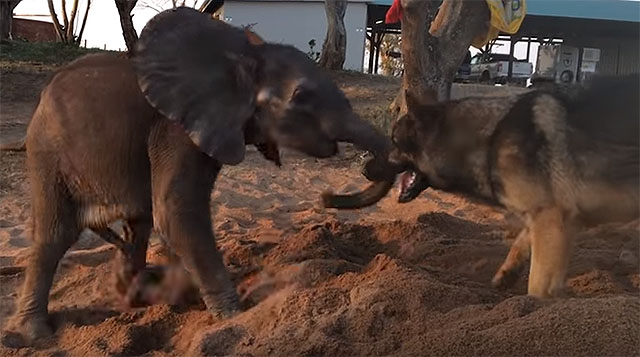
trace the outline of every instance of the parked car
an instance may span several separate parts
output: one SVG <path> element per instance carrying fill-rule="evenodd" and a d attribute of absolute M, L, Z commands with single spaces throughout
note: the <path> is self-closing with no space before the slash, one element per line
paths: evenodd
<path fill-rule="evenodd" d="M 463 62 L 458 69 L 456 74 L 454 78 L 454 82 L 460 83 L 465 82 L 467 82 L 471 73 L 471 67 L 470 65 L 472 57 L 471 56 L 471 52 L 467 50 L 467 54 Z"/>
<path fill-rule="evenodd" d="M 488 84 L 504 84 L 508 83 L 509 59 L 509 54 L 483 53 L 479 53 L 471 59 L 469 79 Z M 526 60 L 522 60 L 512 57 L 513 65 L 511 83 L 515 83 L 525 86 L 527 79 L 531 77 L 533 70 L 533 65 Z"/>

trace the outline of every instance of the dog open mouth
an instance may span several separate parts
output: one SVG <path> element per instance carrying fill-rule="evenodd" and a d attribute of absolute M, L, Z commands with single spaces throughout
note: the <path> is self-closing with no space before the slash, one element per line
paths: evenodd
<path fill-rule="evenodd" d="M 398 203 L 406 203 L 411 201 L 417 197 L 424 190 L 429 187 L 428 182 L 425 176 L 413 170 L 407 170 L 401 174 L 400 179 L 400 192 L 398 198 Z"/>

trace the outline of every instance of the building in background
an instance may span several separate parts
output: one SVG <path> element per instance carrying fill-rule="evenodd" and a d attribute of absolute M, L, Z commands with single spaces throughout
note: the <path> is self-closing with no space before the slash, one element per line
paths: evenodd
<path fill-rule="evenodd" d="M 19 18 L 14 18 L 12 26 L 12 37 L 17 40 L 22 40 L 30 42 L 53 42 L 57 41 L 57 36 L 52 22 L 43 21 Z"/>
<path fill-rule="evenodd" d="M 536 51 L 539 45 L 545 46 L 562 45 L 557 51 L 562 58 L 555 59 L 555 54 L 552 55 L 559 68 L 554 69 L 558 78 L 562 77 L 572 82 L 584 78 L 586 74 L 597 73 L 611 75 L 621 75 L 640 72 L 640 1 L 616 0 L 527 0 L 527 13 L 518 33 L 511 35 L 501 35 L 497 38 L 508 47 L 508 51 L 499 51 L 513 55 L 517 45 L 526 45 L 526 60 L 536 62 L 536 54 L 531 51 L 533 47 Z M 369 0 L 367 8 L 367 37 L 374 39 L 369 45 L 369 73 L 377 73 L 381 39 L 388 33 L 400 33 L 400 24 L 385 24 L 383 20 L 393 0 Z M 566 71 L 572 72 L 569 77 Z"/>

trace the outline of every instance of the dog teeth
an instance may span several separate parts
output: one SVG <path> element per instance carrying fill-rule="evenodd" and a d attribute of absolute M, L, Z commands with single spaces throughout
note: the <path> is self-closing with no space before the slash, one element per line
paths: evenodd
<path fill-rule="evenodd" d="M 401 191 L 405 191 L 411 188 L 414 184 L 416 180 L 417 176 L 417 174 L 413 171 L 409 172 L 406 172 L 402 175 L 400 183 L 401 183 Z"/>
<path fill-rule="evenodd" d="M 415 172 L 413 172 L 412 171 L 411 176 L 408 182 L 408 186 L 412 186 L 415 183 L 416 177 L 417 176 Z"/>

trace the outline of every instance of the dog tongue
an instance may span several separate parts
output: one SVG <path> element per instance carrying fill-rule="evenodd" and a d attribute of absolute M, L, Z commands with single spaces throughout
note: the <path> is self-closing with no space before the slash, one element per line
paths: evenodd
<path fill-rule="evenodd" d="M 412 188 L 416 180 L 416 173 L 413 171 L 406 171 L 401 175 L 400 180 L 400 195 L 404 194 Z"/>

